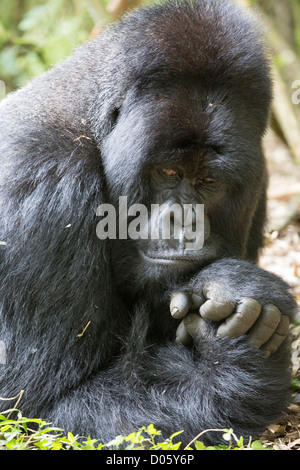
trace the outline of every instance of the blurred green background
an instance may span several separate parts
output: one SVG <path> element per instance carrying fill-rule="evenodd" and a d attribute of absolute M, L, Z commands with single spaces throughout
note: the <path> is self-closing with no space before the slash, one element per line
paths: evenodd
<path fill-rule="evenodd" d="M 93 29 L 98 22 L 108 20 L 103 1 L 84 0 L 0 0 L 0 77 L 6 84 L 7 92 L 23 85 L 31 78 L 43 72 L 53 65 L 62 60 L 70 53 L 73 47 L 87 40 Z"/>
<path fill-rule="evenodd" d="M 6 84 L 6 93 L 23 85 L 31 78 L 40 74 L 69 55 L 74 47 L 92 38 L 101 32 L 103 26 L 122 15 L 124 11 L 141 4 L 151 3 L 151 0 L 142 1 L 136 0 L 0 0 L 0 79 Z M 300 0 L 239 0 L 243 3 L 252 3 L 260 6 L 294 48 L 300 49 Z"/>
<path fill-rule="evenodd" d="M 115 12 L 115 4 L 106 0 L 0 0 L 0 79 L 6 83 L 6 93 L 21 86 L 31 78 L 40 74 L 69 55 L 74 47 L 100 33 L 103 26 L 117 17 L 121 12 Z M 128 9 L 134 2 L 122 2 L 122 11 Z"/>

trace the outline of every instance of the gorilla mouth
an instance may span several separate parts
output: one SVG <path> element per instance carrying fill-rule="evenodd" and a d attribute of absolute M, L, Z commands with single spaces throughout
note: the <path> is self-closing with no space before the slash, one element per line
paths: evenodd
<path fill-rule="evenodd" d="M 154 264 L 173 265 L 185 265 L 194 263 L 198 263 L 200 262 L 199 258 L 193 257 L 187 254 L 178 255 L 166 253 L 146 253 L 139 248 L 139 252 L 142 258 L 150 263 Z"/>

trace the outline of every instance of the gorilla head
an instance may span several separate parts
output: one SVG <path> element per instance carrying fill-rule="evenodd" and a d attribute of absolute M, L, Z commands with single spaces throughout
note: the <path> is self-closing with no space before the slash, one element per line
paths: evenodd
<path fill-rule="evenodd" d="M 211 2 L 200 2 L 195 7 L 187 3 L 180 4 L 180 15 L 172 4 L 165 4 L 162 16 L 160 7 L 139 11 L 129 15 L 109 39 L 114 56 L 118 54 L 127 65 L 118 69 L 111 66 L 111 59 L 108 55 L 108 72 L 105 76 L 112 102 L 105 106 L 106 116 L 98 115 L 103 106 L 103 95 L 109 95 L 105 87 L 92 108 L 92 123 L 95 135 L 99 138 L 111 202 L 116 205 L 120 196 L 127 196 L 129 204 L 139 203 L 148 206 L 152 204 L 203 204 L 205 211 L 205 245 L 200 249 L 187 251 L 184 243 L 160 243 L 152 240 L 117 244 L 116 261 L 127 265 L 127 269 L 116 269 L 119 273 L 137 281 L 165 275 L 181 275 L 182 271 L 194 272 L 206 263 L 223 256 L 229 256 L 256 259 L 258 247 L 262 244 L 266 174 L 261 142 L 267 123 L 271 98 L 271 85 L 268 60 L 260 33 L 253 28 L 252 20 L 230 3 L 216 9 Z M 212 32 L 217 26 L 219 31 L 212 41 Z M 124 41 L 124 34 L 130 34 L 130 40 Z"/>
<path fill-rule="evenodd" d="M 7 244 L 0 246 L 0 342 L 5 345 L 5 364 L 0 364 L 0 395 L 9 398 L 24 390 L 20 406 L 24 414 L 42 417 L 69 431 L 108 441 L 120 433 L 125 434 L 152 422 L 166 436 L 183 428 L 182 441 L 187 442 L 205 428 L 233 428 L 237 434 L 253 437 L 278 417 L 287 404 L 290 383 L 288 329 L 297 305 L 284 281 L 254 265 L 262 243 L 266 200 L 266 172 L 261 140 L 267 125 L 272 94 L 268 60 L 257 24 L 232 2 L 211 0 L 173 1 L 132 12 L 93 41 L 80 47 L 72 57 L 4 100 L 0 107 L 0 199 L 1 211 L 0 240 Z M 110 237 L 98 229 L 106 218 L 115 236 Z M 205 435 L 206 442 L 212 442 L 216 436 Z M 169 238 L 159 235 L 169 227 Z M 124 221 L 124 197 L 128 218 Z M 198 242 L 191 247 L 193 234 Z"/>

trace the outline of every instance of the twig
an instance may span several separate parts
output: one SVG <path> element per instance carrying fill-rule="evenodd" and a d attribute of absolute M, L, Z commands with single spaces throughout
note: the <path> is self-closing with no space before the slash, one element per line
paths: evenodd
<path fill-rule="evenodd" d="M 24 390 L 21 390 L 17 396 L 9 398 L 4 398 L 0 397 L 0 400 L 3 401 L 9 401 L 17 399 L 17 401 L 14 406 L 14 409 L 17 409 L 18 406 L 24 393 Z M 8 420 L 13 412 L 13 411 L 11 411 L 8 416 Z"/>
<path fill-rule="evenodd" d="M 77 335 L 78 338 L 82 337 L 84 334 L 89 325 L 90 325 L 91 321 L 89 321 L 86 325 L 81 333 Z"/>
<path fill-rule="evenodd" d="M 223 435 L 226 431 L 223 429 L 208 429 L 201 432 L 189 442 L 189 444 L 183 449 L 186 450 L 197 440 L 204 434 L 210 432 L 223 432 Z M 237 442 L 238 440 L 237 436 L 232 432 L 231 433 L 231 434 Z"/>

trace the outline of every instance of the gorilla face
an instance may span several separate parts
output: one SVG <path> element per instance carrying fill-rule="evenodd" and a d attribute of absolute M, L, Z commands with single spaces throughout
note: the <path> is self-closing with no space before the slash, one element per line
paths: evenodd
<path fill-rule="evenodd" d="M 120 108 L 113 128 L 103 141 L 102 151 L 111 202 L 117 206 L 119 196 L 127 196 L 129 205 L 144 204 L 150 213 L 154 204 L 161 207 L 149 218 L 147 238 L 142 236 L 136 240 L 120 240 L 115 243 L 117 260 L 127 260 L 129 273 L 141 278 L 141 269 L 148 279 L 194 271 L 213 259 L 225 256 L 244 256 L 247 236 L 258 196 L 254 183 L 260 182 L 264 176 L 261 150 L 257 146 L 257 136 L 247 130 L 248 114 L 246 106 L 241 106 L 241 96 L 237 90 L 210 89 L 197 78 L 193 80 L 178 76 L 167 84 L 153 78 L 150 84 L 141 86 L 137 84 L 129 90 Z M 187 204 L 193 208 L 190 220 L 182 218 L 180 222 L 177 215 L 170 211 L 174 204 L 183 211 Z M 166 239 L 152 235 L 157 226 L 163 227 L 168 221 L 171 225 L 171 236 Z M 202 241 L 191 248 L 186 235 L 189 229 Z M 196 218 L 196 205 L 202 205 L 204 209 L 201 220 Z"/>

